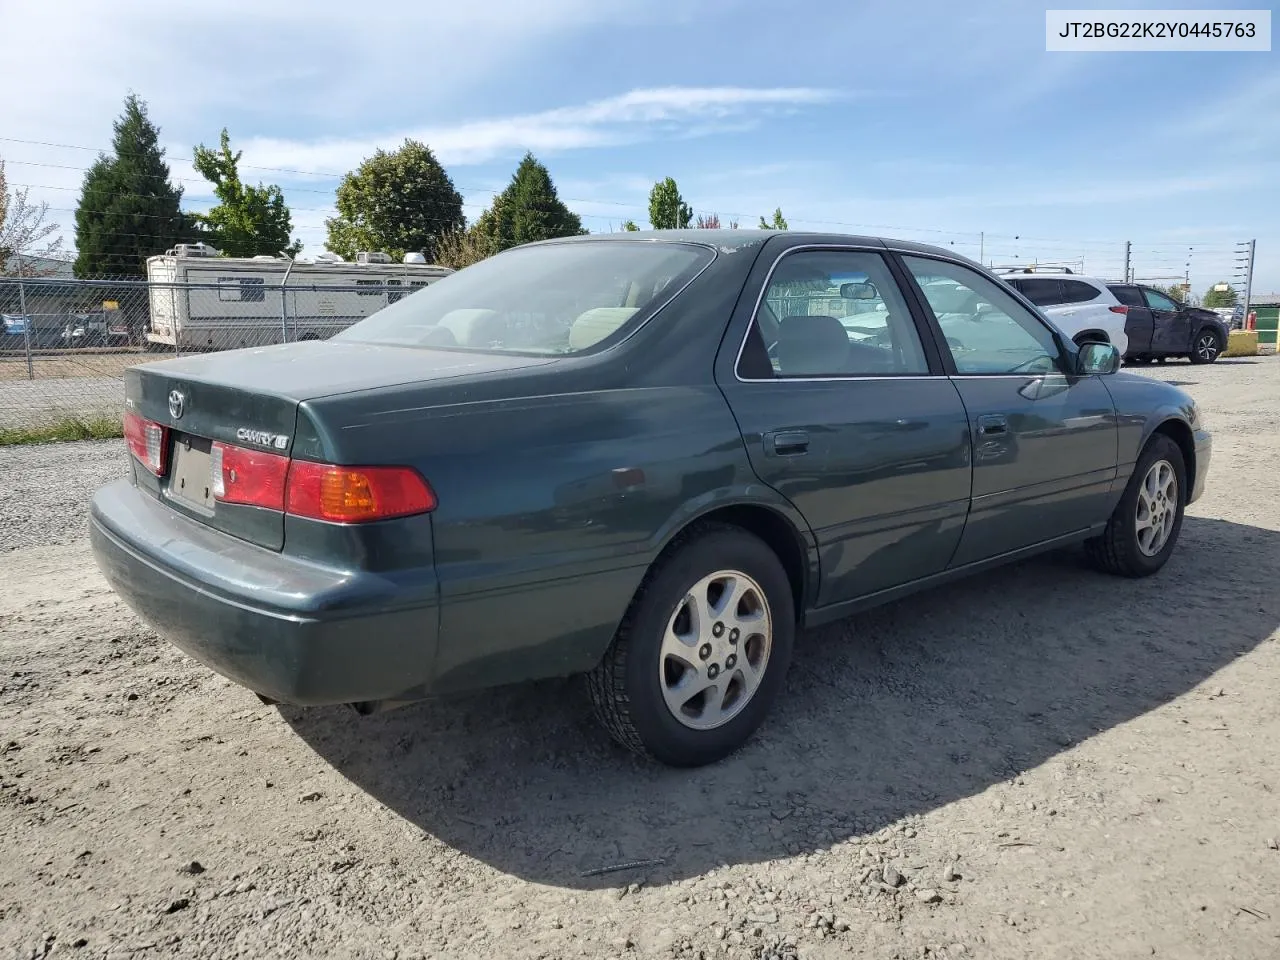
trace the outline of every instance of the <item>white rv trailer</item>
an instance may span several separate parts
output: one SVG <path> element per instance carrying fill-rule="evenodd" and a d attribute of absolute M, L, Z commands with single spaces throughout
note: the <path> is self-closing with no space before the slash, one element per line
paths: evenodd
<path fill-rule="evenodd" d="M 427 264 L 421 254 L 408 254 L 400 265 L 383 253 L 359 253 L 354 264 L 327 251 L 311 260 L 264 256 L 249 258 L 222 257 L 207 244 L 181 244 L 162 255 L 149 257 L 147 263 L 150 297 L 150 324 L 147 336 L 149 349 L 213 350 L 265 345 L 298 340 L 324 339 L 422 287 L 454 272 L 451 268 Z"/>

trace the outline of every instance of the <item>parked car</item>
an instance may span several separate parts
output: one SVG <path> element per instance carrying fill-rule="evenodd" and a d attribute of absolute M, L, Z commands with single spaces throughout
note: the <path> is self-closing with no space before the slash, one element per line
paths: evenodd
<path fill-rule="evenodd" d="M 1100 570 L 1135 578 L 1160 571 L 1178 540 L 1184 507 L 1202 495 L 1212 445 L 1191 398 L 1173 385 L 1121 372 L 1113 344 L 1074 345 L 997 277 L 949 251 L 913 243 L 794 232 L 696 230 L 588 236 L 519 247 L 454 273 L 325 340 L 186 357 L 131 367 L 124 374 L 129 475 L 95 492 L 89 537 L 104 576 L 131 607 L 178 647 L 267 700 L 306 705 L 348 703 L 365 713 L 440 694 L 582 673 L 597 715 L 620 744 L 671 765 L 700 765 L 728 755 L 755 731 L 784 683 L 796 631 L 1039 552 L 1081 542 Z M 835 313 L 875 319 L 874 330 L 851 332 Z M 796 299 L 831 312 L 801 313 Z"/>
<path fill-rule="evenodd" d="M 1110 284 L 1110 290 L 1128 309 L 1126 325 L 1129 336 L 1128 360 L 1138 363 L 1163 362 L 1170 357 L 1187 357 L 1193 364 L 1213 363 L 1227 347 L 1231 325 L 1212 310 L 1187 306 L 1148 286 L 1137 284 Z"/>
<path fill-rule="evenodd" d="M 1088 341 L 1113 343 L 1124 357 L 1128 347 L 1126 309 L 1103 281 L 1075 274 L 1064 268 L 1060 274 L 1028 270 L 1001 273 L 1001 278 L 1033 303 L 1078 345 Z"/>

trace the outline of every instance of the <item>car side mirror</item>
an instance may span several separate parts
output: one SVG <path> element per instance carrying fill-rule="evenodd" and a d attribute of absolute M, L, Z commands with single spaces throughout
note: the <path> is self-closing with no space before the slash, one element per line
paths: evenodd
<path fill-rule="evenodd" d="M 878 298 L 878 291 L 874 284 L 870 282 L 843 283 L 840 288 L 840 295 L 842 299 L 855 300 L 872 300 Z"/>
<path fill-rule="evenodd" d="M 1083 375 L 1109 375 L 1114 373 L 1120 368 L 1121 358 L 1119 351 L 1114 345 L 1108 343 L 1086 342 L 1081 346 L 1077 355 L 1077 365 L 1079 372 Z"/>

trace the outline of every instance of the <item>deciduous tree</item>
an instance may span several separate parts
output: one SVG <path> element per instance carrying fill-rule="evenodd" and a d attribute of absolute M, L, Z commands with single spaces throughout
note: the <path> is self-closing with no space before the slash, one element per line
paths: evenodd
<path fill-rule="evenodd" d="M 437 258 L 437 245 L 442 237 L 465 227 L 462 198 L 450 177 L 427 146 L 415 140 L 407 140 L 398 150 L 391 152 L 379 150 L 343 179 L 337 191 L 336 205 L 339 216 L 326 220 L 329 249 L 348 258 L 360 251 L 381 251 L 400 259 L 408 252 L 421 252 L 429 262 Z"/>
<path fill-rule="evenodd" d="M 649 196 L 649 218 L 653 229 L 681 229 L 688 228 L 693 218 L 693 211 L 685 202 L 679 191 L 676 181 L 670 176 L 654 185 Z"/>
<path fill-rule="evenodd" d="M 232 153 L 226 128 L 221 131 L 220 147 L 216 150 L 200 145 L 194 147 L 194 167 L 212 186 L 220 202 L 205 214 L 195 215 L 194 220 L 208 232 L 210 241 L 223 255 L 239 257 L 285 254 L 294 257 L 303 245 L 291 239 L 291 216 L 279 186 L 245 185 L 240 178 L 238 167 L 242 152 Z"/>

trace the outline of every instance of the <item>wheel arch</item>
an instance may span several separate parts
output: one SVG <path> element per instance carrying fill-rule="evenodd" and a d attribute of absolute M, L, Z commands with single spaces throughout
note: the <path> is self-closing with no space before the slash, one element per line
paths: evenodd
<path fill-rule="evenodd" d="M 1071 339 L 1079 346 L 1089 338 L 1099 338 L 1095 340 L 1089 342 L 1101 342 L 1109 344 L 1112 343 L 1111 337 L 1106 331 L 1099 328 L 1088 328 L 1074 335 Z"/>
<path fill-rule="evenodd" d="M 1159 422 L 1149 433 L 1142 446 L 1144 450 L 1154 437 L 1159 435 L 1168 437 L 1179 447 L 1183 457 L 1187 489 L 1182 492 L 1182 496 L 1187 497 L 1194 488 L 1197 474 L 1195 443 L 1193 431 L 1188 423 L 1180 417 L 1170 416 Z"/>
<path fill-rule="evenodd" d="M 709 503 L 679 521 L 666 533 L 650 566 L 651 570 L 701 528 L 719 524 L 736 527 L 757 536 L 775 553 L 783 567 L 791 584 L 797 622 L 802 621 L 816 588 L 819 573 L 817 552 L 803 519 L 780 506 L 758 500 L 742 500 Z"/>

